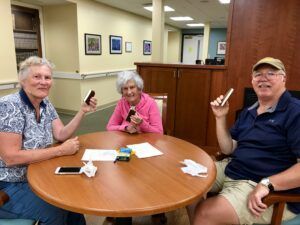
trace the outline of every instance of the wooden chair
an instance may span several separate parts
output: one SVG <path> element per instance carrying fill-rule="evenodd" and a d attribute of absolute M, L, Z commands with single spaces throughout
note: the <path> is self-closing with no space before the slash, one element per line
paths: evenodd
<path fill-rule="evenodd" d="M 164 133 L 165 134 L 169 134 L 167 127 L 167 119 L 166 121 L 167 115 L 167 100 L 168 96 L 167 93 L 146 93 L 150 96 L 155 100 L 157 104 L 161 114 Z M 167 223 L 167 219 L 164 213 L 162 213 L 158 214 L 152 215 L 152 223 L 155 224 L 165 224 Z"/>
<path fill-rule="evenodd" d="M 282 218 L 284 207 L 287 202 L 300 202 L 300 194 L 291 194 L 278 192 L 274 192 L 272 193 L 271 193 L 263 199 L 264 203 L 269 206 L 273 205 L 273 211 L 271 223 L 270 225 L 299 225 L 300 223 L 300 214 L 298 215 L 294 218 L 293 219 L 282 222 Z"/>
<path fill-rule="evenodd" d="M 167 127 L 167 101 L 168 97 L 167 93 L 146 93 L 150 96 L 155 99 L 156 102 L 161 113 L 162 121 L 164 132 L 165 134 L 169 134 Z"/>
<path fill-rule="evenodd" d="M 9 197 L 4 191 L 0 190 L 0 223 L 2 225 L 36 225 L 39 223 L 33 220 L 27 219 L 18 219 L 16 215 L 9 213 L 5 212 L 1 212 L 1 206 L 2 206 L 7 202 L 9 201 Z M 1 219 L 1 217 L 4 217 L 2 214 L 5 214 L 5 217 L 9 215 L 9 219 Z"/>

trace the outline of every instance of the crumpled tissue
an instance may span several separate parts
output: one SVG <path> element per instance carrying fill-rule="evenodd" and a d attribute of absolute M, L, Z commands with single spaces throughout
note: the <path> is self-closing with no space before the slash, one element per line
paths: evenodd
<path fill-rule="evenodd" d="M 97 167 L 93 165 L 93 163 L 90 159 L 90 161 L 87 162 L 89 163 L 83 163 L 86 164 L 82 167 L 81 171 L 86 174 L 86 176 L 90 177 L 94 177 L 97 170 Z"/>
<path fill-rule="evenodd" d="M 186 159 L 180 163 L 186 165 L 186 167 L 182 167 L 181 170 L 185 173 L 189 174 L 193 176 L 203 177 L 207 177 L 207 171 L 208 173 L 207 167 L 204 166 L 190 159 Z"/>

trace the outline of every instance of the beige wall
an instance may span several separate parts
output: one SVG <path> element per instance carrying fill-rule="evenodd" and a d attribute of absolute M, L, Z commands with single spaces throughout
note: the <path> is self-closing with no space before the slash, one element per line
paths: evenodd
<path fill-rule="evenodd" d="M 78 33 L 79 47 L 80 69 L 81 73 L 109 70 L 129 68 L 134 68 L 133 62 L 137 61 L 150 61 L 152 56 L 143 56 L 143 40 L 151 40 L 152 35 L 151 30 L 151 20 L 123 11 L 102 4 L 87 0 L 82 0 L 78 2 L 78 7 L 77 11 L 78 17 Z M 100 34 L 102 42 L 102 55 L 95 56 L 85 55 L 84 40 L 84 33 Z M 109 54 L 109 35 L 113 35 L 122 36 L 122 54 Z M 132 53 L 125 53 L 125 41 L 132 42 L 133 49 Z"/>
<path fill-rule="evenodd" d="M 56 108 L 67 110 L 76 111 L 80 108 L 81 102 L 81 81 L 79 80 L 65 79 L 54 79 L 50 94 L 50 99 Z"/>
<path fill-rule="evenodd" d="M 1 71 L 0 80 L 0 84 L 3 83 L 17 81 L 17 77 L 16 60 L 14 43 L 13 34 L 13 30 L 11 10 L 10 1 L 6 0 L 0 0 L 0 16 L 1 14 L 0 23 L 0 35 L 1 39 L 0 44 L 0 65 Z"/>
<path fill-rule="evenodd" d="M 54 6 L 48 6 L 43 8 L 44 28 L 45 45 L 45 49 L 46 57 L 50 60 L 56 65 L 55 70 L 59 71 L 70 72 L 74 73 L 79 70 L 78 44 L 77 33 L 77 11 L 76 4 L 70 3 L 70 4 Z"/>
<path fill-rule="evenodd" d="M 81 91 L 82 101 L 87 93 L 90 89 L 95 90 L 97 99 L 98 99 L 99 104 L 100 108 L 108 106 L 114 103 L 118 100 L 120 99 L 120 95 L 116 90 L 116 76 L 111 76 L 107 77 L 97 78 L 83 80 L 81 83 Z"/>
<path fill-rule="evenodd" d="M 142 17 L 113 8 L 93 1 L 85 0 L 84 1 L 78 0 L 76 10 L 70 7 L 66 14 L 74 20 L 74 15 L 77 16 L 76 21 L 77 27 L 73 30 L 73 24 L 70 20 L 71 28 L 64 31 L 72 34 L 67 36 L 73 36 L 75 29 L 77 33 L 77 39 L 78 61 L 78 74 L 98 73 L 108 71 L 131 69 L 135 69 L 134 62 L 139 61 L 151 61 L 151 56 L 143 56 L 143 40 L 151 40 L 151 21 Z M 69 81 L 65 79 L 55 79 L 54 87 L 55 91 L 52 91 L 51 98 L 55 107 L 70 110 L 78 110 L 83 99 L 88 90 L 92 89 L 96 91 L 96 95 L 99 100 L 99 106 L 104 107 L 116 102 L 121 97 L 116 91 L 115 84 L 116 76 L 109 76 L 75 81 L 78 85 L 73 86 L 70 93 L 74 93 L 73 97 L 69 99 L 65 93 L 64 85 Z M 85 55 L 84 36 L 85 33 L 96 34 L 101 35 L 102 51 L 102 55 Z M 61 21 L 56 18 L 64 15 L 65 11 L 56 11 L 55 7 L 49 7 L 45 9 L 45 38 L 48 34 L 50 29 L 52 33 L 59 33 L 55 24 Z M 122 54 L 109 54 L 109 35 L 113 35 L 122 36 Z M 49 52 L 47 47 L 46 56 L 52 60 L 52 55 L 60 56 L 59 50 L 54 46 L 49 49 L 57 52 Z M 132 42 L 133 49 L 132 53 L 125 53 L 125 41 Z M 62 72 L 71 72 L 61 66 L 57 66 L 56 70 Z M 52 38 L 46 40 L 46 46 L 49 45 L 49 40 L 54 43 L 58 42 Z M 53 25 L 53 30 L 48 26 Z M 59 8 L 64 8 L 67 6 L 62 6 Z M 69 57 L 74 57 L 71 53 Z M 64 62 L 63 58 L 61 61 Z"/>
<path fill-rule="evenodd" d="M 176 63 L 180 62 L 180 58 L 181 40 L 181 32 L 179 31 L 171 31 L 173 32 L 168 32 L 168 41 L 167 46 L 168 44 L 167 61 L 169 63 Z"/>

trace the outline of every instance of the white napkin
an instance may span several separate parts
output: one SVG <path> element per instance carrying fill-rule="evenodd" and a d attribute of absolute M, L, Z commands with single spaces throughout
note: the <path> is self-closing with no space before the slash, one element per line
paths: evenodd
<path fill-rule="evenodd" d="M 90 159 L 90 161 L 87 162 L 89 163 L 82 162 L 85 164 L 82 168 L 81 171 L 86 174 L 86 176 L 90 177 L 94 177 L 97 170 L 97 167 L 93 165 L 93 163 Z"/>
<path fill-rule="evenodd" d="M 186 159 L 180 163 L 186 165 L 186 167 L 182 167 L 181 170 L 185 173 L 189 174 L 193 176 L 203 177 L 207 177 L 207 167 L 204 166 L 198 163 L 197 163 L 190 159 Z"/>

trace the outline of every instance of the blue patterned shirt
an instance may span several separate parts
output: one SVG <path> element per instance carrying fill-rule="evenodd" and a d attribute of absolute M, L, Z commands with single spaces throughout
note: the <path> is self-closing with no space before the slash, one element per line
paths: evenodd
<path fill-rule="evenodd" d="M 0 99 L 0 132 L 14 133 L 22 135 L 22 143 L 21 150 L 38 149 L 42 149 L 50 146 L 53 142 L 52 125 L 52 121 L 58 118 L 58 114 L 53 106 L 46 97 L 40 104 L 40 121 L 37 121 L 35 109 L 23 89 L 17 93 L 5 96 Z M 26 181 L 27 165 L 23 165 L 10 167 L 7 167 L 4 161 L 0 159 L 0 181 L 15 182 Z"/>

